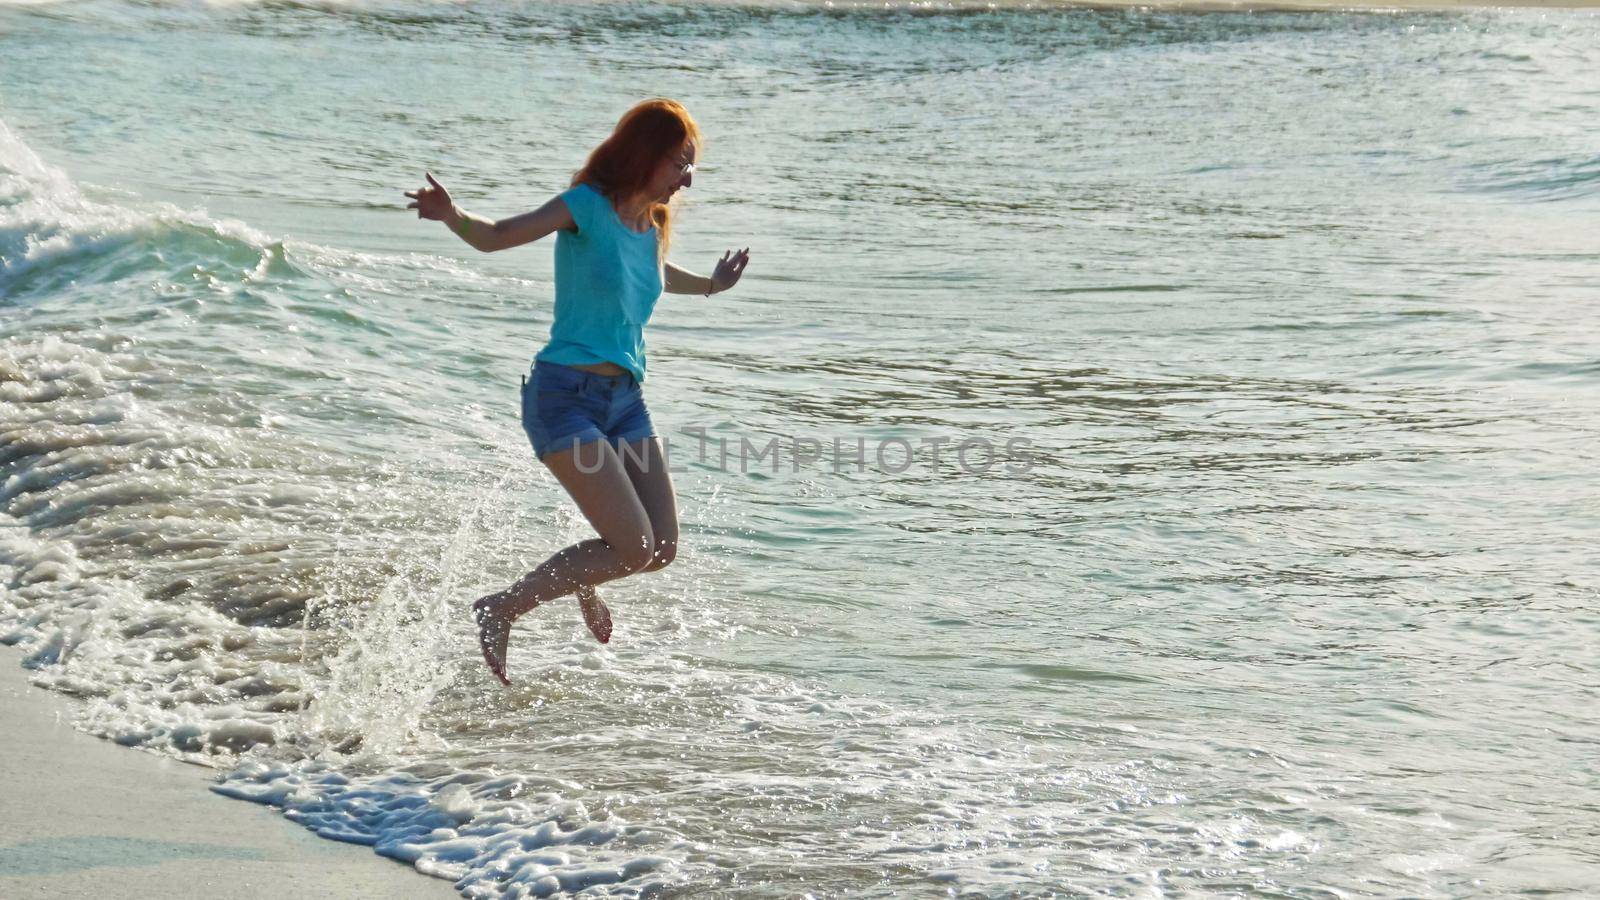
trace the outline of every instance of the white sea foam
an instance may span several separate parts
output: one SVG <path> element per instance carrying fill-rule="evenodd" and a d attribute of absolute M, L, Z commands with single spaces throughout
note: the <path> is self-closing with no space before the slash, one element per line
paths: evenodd
<path fill-rule="evenodd" d="M 0 640 L 25 646 L 35 682 L 85 699 L 80 726 L 111 739 L 230 769 L 236 759 L 249 761 L 218 788 L 225 794 L 274 803 L 324 836 L 367 843 L 426 872 L 457 881 L 470 896 L 545 896 L 557 891 L 614 886 L 627 896 L 661 883 L 676 871 L 675 845 L 661 829 L 640 829 L 609 815 L 590 820 L 581 803 L 562 799 L 560 780 L 487 779 L 460 769 L 427 781 L 397 773 L 363 777 L 360 788 L 341 789 L 338 769 L 325 762 L 295 763 L 309 754 L 374 766 L 443 745 L 422 722 L 436 692 L 456 679 L 455 666 L 439 665 L 460 643 L 462 578 L 487 516 L 501 516 L 507 493 L 504 481 L 485 483 L 438 555 L 405 554 L 368 596 L 369 581 L 337 577 L 348 549 L 325 561 L 303 560 L 316 571 L 336 570 L 325 591 L 294 588 L 295 540 L 276 541 L 256 530 L 286 509 L 292 526 L 330 498 L 317 482 L 235 482 L 226 474 L 242 466 L 267 479 L 282 459 L 251 430 L 173 417 L 170 403 L 135 399 L 150 388 L 151 369 L 134 356 L 50 338 L 0 342 L 0 465 L 4 465 L 0 527 Z M 251 623 L 310 623 L 316 618 L 318 633 Z M 523 798 L 535 783 L 554 790 Z M 288 761 L 266 762 L 280 745 Z"/>
<path fill-rule="evenodd" d="M 421 872 L 454 881 L 466 897 L 527 898 L 598 888 L 600 894 L 623 896 L 649 894 L 672 882 L 680 858 L 690 849 L 683 840 L 662 829 L 639 827 L 610 814 L 592 815 L 583 803 L 565 799 L 562 793 L 580 790 L 580 785 L 556 779 L 459 773 L 423 777 L 402 773 L 352 777 L 322 765 L 289 766 L 246 763 L 228 774 L 213 790 L 225 795 L 281 807 L 289 818 L 330 839 L 372 845 L 378 853 L 411 863 Z"/>

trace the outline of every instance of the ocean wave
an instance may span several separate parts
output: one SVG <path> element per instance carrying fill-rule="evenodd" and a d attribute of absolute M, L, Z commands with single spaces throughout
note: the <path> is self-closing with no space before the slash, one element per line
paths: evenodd
<path fill-rule="evenodd" d="M 10 303 L 21 302 L 31 295 L 51 294 L 70 284 L 77 286 L 108 285 L 132 276 L 162 273 L 170 280 L 200 282 L 290 280 L 309 274 L 289 259 L 283 243 L 234 220 L 223 220 L 160 203 L 147 212 L 91 199 L 59 168 L 46 164 L 4 122 L 0 122 L 0 293 Z"/>
<path fill-rule="evenodd" d="M 1469 188 L 1478 192 L 1513 194 L 1522 199 L 1538 201 L 1562 201 L 1600 196 L 1600 156 L 1576 154 L 1531 160 L 1505 161 L 1479 164 L 1471 168 L 1472 176 L 1468 182 Z"/>

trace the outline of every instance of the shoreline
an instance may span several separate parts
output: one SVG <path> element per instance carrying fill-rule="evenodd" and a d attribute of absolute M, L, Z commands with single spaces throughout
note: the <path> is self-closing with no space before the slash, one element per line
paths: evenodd
<path fill-rule="evenodd" d="M 363 847 L 326 840 L 282 816 L 277 809 L 223 797 L 207 788 L 216 770 L 128 748 L 77 730 L 72 724 L 75 700 L 29 684 L 18 647 L 0 651 L 0 719 L 6 726 L 0 745 L 0 776 L 8 785 L 0 800 L 0 896 L 15 898 L 90 896 L 164 899 L 189 892 L 218 900 L 281 900 L 286 897 L 364 898 L 388 896 L 458 898 L 451 883 L 429 876 Z"/>

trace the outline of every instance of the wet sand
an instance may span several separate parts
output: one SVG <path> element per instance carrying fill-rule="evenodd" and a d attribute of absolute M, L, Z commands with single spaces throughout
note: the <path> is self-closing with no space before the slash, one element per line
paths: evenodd
<path fill-rule="evenodd" d="M 214 771 L 113 744 L 73 729 L 71 699 L 29 685 L 16 648 L 0 648 L 0 781 L 0 898 L 116 897 L 121 898 L 288 898 L 457 897 L 451 885 L 372 853 L 370 848 L 323 840 L 268 808 L 220 797 L 206 788 Z"/>

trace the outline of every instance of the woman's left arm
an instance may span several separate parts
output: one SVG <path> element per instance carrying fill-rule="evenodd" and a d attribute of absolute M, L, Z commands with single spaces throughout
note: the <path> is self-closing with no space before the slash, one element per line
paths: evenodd
<path fill-rule="evenodd" d="M 664 263 L 664 288 L 667 293 L 708 295 L 730 289 L 738 282 L 749 260 L 749 249 L 737 251 L 728 251 L 716 265 L 714 272 L 711 276 L 702 276 L 677 266 L 669 261 Z"/>

